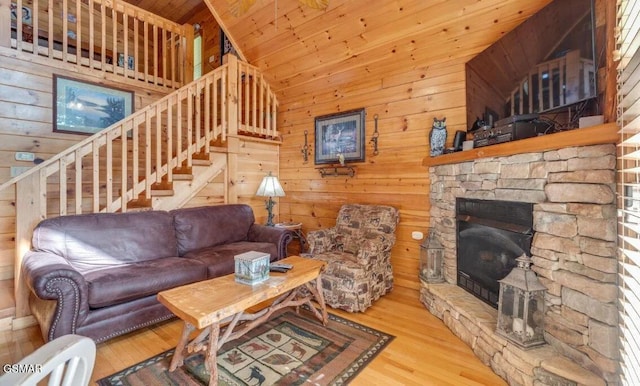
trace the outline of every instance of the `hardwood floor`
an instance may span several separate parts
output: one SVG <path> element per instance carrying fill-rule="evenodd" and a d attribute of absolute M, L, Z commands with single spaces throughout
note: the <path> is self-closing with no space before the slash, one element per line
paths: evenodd
<path fill-rule="evenodd" d="M 381 354 L 358 375 L 352 385 L 504 385 L 507 384 L 476 358 L 469 347 L 451 333 L 441 321 L 429 313 L 419 301 L 417 291 L 396 286 L 393 292 L 382 298 L 364 313 L 352 314 L 331 309 L 329 311 L 343 317 L 394 335 L 395 339 Z M 99 344 L 96 362 L 92 379 L 97 380 L 175 346 L 181 330 L 180 321 L 173 320 Z M 37 326 L 18 331 L 4 332 L 0 336 L 0 363 L 14 363 L 43 343 Z"/>

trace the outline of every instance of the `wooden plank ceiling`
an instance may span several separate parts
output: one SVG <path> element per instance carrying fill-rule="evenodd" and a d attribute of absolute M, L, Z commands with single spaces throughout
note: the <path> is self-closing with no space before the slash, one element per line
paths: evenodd
<path fill-rule="evenodd" d="M 207 6 L 213 10 L 220 24 L 230 37 L 244 59 L 262 69 L 279 96 L 284 96 L 287 89 L 303 86 L 307 82 L 330 77 L 332 82 L 354 82 L 354 77 L 366 77 L 371 66 L 404 66 L 407 70 L 460 57 L 473 57 L 550 2 L 551 0 L 413 0 L 400 1 L 330 0 L 326 10 L 313 9 L 296 0 L 258 0 L 241 16 L 235 17 L 230 10 L 234 2 L 251 0 L 177 0 L 165 1 L 143 0 L 126 0 L 130 3 L 177 22 L 184 23 L 197 11 Z"/>
<path fill-rule="evenodd" d="M 125 0 L 125 2 L 138 7 L 172 21 L 181 24 L 188 23 L 190 19 L 200 11 L 206 8 L 206 4 L 201 0 Z"/>

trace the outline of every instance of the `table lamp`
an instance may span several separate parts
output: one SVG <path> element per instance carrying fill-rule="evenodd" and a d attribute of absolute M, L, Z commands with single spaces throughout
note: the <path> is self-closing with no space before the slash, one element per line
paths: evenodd
<path fill-rule="evenodd" d="M 266 225 L 269 226 L 274 226 L 272 209 L 275 203 L 271 197 L 281 197 L 286 195 L 283 189 L 276 176 L 273 176 L 270 171 L 267 176 L 264 177 L 256 193 L 257 196 L 268 197 L 268 200 L 265 201 L 265 206 L 268 212 L 267 222 Z"/>

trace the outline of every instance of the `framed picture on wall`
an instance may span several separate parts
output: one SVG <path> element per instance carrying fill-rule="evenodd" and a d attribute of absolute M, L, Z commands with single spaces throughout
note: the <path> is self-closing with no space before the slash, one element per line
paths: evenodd
<path fill-rule="evenodd" d="M 23 5 L 22 8 L 22 23 L 28 25 L 32 25 L 32 12 L 31 8 L 28 7 Z M 13 21 L 17 20 L 17 16 L 18 12 L 17 4 L 13 1 L 10 6 L 11 21 L 12 20 Z"/>
<path fill-rule="evenodd" d="M 127 61 L 127 68 L 130 70 L 134 70 L 135 61 L 134 57 L 129 55 Z M 124 67 L 125 62 L 123 53 L 119 53 L 118 56 L 118 67 Z"/>
<path fill-rule="evenodd" d="M 134 92 L 66 77 L 54 74 L 53 85 L 54 104 L 53 109 L 53 131 L 80 134 L 93 134 L 106 128 L 130 115 L 134 110 Z"/>
<path fill-rule="evenodd" d="M 315 122 L 315 164 L 321 164 L 351 162 L 361 162 L 365 160 L 365 149 L 364 145 L 365 129 L 365 108 L 345 112 L 316 117 Z"/>

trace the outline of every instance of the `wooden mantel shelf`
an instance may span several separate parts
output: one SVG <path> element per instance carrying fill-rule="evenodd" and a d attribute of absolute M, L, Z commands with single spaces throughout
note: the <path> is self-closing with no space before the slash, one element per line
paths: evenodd
<path fill-rule="evenodd" d="M 546 135 L 515 141 L 492 145 L 443 155 L 434 157 L 425 157 L 422 164 L 427 167 L 441 165 L 451 164 L 469 161 L 482 158 L 505 156 L 518 154 L 553 150 L 558 149 L 575 146 L 582 146 L 612 143 L 618 143 L 620 139 L 620 135 L 618 132 L 618 127 L 616 123 L 608 123 L 591 127 L 577 129 Z"/>

